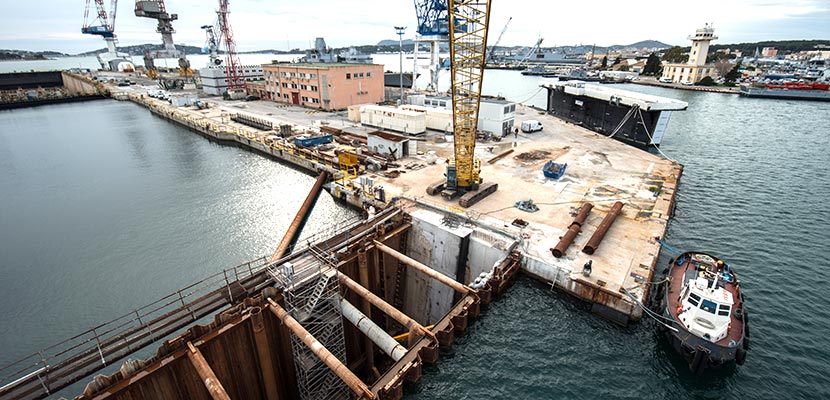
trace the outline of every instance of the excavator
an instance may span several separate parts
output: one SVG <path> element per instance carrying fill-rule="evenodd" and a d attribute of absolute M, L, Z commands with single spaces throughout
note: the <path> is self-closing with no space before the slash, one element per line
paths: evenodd
<path fill-rule="evenodd" d="M 475 143 L 480 103 L 482 79 L 484 70 L 490 5 L 490 0 L 450 0 L 449 14 L 450 30 L 451 86 L 453 122 L 454 157 L 448 161 L 445 178 L 428 186 L 426 190 L 429 195 L 439 195 L 448 200 L 459 199 L 458 204 L 462 207 L 469 207 L 498 190 L 498 184 L 493 182 L 484 183 L 480 175 L 482 161 L 475 157 Z"/>

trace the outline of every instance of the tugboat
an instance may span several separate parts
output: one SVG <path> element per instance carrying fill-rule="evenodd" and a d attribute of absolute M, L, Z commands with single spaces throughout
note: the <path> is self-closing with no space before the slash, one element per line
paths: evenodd
<path fill-rule="evenodd" d="M 692 372 L 700 374 L 708 368 L 717 368 L 732 362 L 743 365 L 749 345 L 749 328 L 747 322 L 747 315 L 740 289 L 740 284 L 734 272 L 727 263 L 711 255 L 699 252 L 686 252 L 672 260 L 668 269 L 665 282 L 658 289 L 658 298 L 664 319 L 669 322 L 665 325 L 665 332 L 674 349 L 687 361 Z"/>

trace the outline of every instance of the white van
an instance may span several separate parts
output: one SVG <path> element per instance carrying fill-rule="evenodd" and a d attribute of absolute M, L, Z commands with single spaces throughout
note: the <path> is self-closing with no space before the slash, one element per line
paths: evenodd
<path fill-rule="evenodd" d="M 540 131 L 543 129 L 542 123 L 536 120 L 527 120 L 522 122 L 521 127 L 522 132 L 528 133 Z"/>

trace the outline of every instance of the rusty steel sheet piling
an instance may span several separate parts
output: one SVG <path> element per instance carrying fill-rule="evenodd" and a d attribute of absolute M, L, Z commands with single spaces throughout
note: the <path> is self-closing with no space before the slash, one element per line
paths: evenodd
<path fill-rule="evenodd" d="M 295 244 L 310 213 L 329 176 L 328 171 L 321 171 L 310 191 L 274 253 L 269 260 L 269 264 L 278 260 L 288 253 L 291 247 Z"/>
<path fill-rule="evenodd" d="M 266 299 L 270 304 L 270 311 L 291 331 L 334 373 L 355 393 L 358 398 L 374 399 L 375 397 L 369 388 L 345 365 L 315 338 L 297 321 L 293 317 L 271 298 Z"/>
<path fill-rule="evenodd" d="M 417 335 L 426 336 L 435 339 L 434 334 L 414 320 L 365 288 L 344 274 L 338 271 L 337 276 L 340 282 L 359 296 L 367 300 L 373 305 L 408 329 L 410 333 L 414 331 Z M 409 339 L 412 340 L 412 334 Z"/>
<path fill-rule="evenodd" d="M 187 355 L 206 388 L 214 400 L 230 400 L 230 398 L 213 371 L 201 353 L 191 342 L 187 342 L 188 350 Z"/>
<path fill-rule="evenodd" d="M 585 253 L 591 255 L 595 252 L 599 245 L 602 241 L 607 232 L 613 224 L 617 217 L 620 213 L 624 203 L 617 201 L 614 204 L 609 212 L 602 221 L 588 242 L 582 250 Z"/>
<path fill-rule="evenodd" d="M 550 250 L 556 259 L 562 257 L 567 249 L 573 242 L 573 241 L 581 230 L 582 225 L 584 224 L 593 207 L 592 203 L 585 203 L 580 209 L 577 215 L 569 227 L 567 231 L 561 238 L 557 245 Z"/>
<path fill-rule="evenodd" d="M 268 334 L 265 326 L 261 307 L 256 306 L 251 309 L 251 321 L 254 335 L 256 351 L 258 356 L 260 371 L 267 400 L 279 400 L 279 396 L 277 392 L 277 385 L 274 374 L 274 366 L 268 341 Z"/>

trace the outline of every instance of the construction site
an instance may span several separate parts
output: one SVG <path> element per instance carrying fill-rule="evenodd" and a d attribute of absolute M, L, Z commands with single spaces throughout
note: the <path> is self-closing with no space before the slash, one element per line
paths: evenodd
<path fill-rule="evenodd" d="M 245 89 L 228 20 L 228 1 L 220 1 L 218 22 L 226 48 L 227 96 L 175 104 L 175 100 L 159 98 L 153 89 L 103 84 L 112 98 L 144 106 L 154 115 L 187 128 L 209 140 L 240 147 L 307 171 L 319 177 L 273 253 L 222 271 L 151 303 L 0 369 L 0 396 L 5 399 L 39 399 L 85 384 L 75 399 L 400 399 L 405 385 L 418 385 L 424 366 L 439 362 L 440 354 L 506 291 L 517 274 L 524 273 L 590 305 L 590 311 L 612 323 L 624 325 L 641 320 L 660 253 L 660 243 L 672 214 L 683 165 L 519 104 L 514 119 L 535 120 L 543 131 L 530 133 L 511 126 L 501 135 L 482 138 L 478 125 L 491 1 L 451 1 L 440 20 L 423 26 L 437 35 L 421 39 L 437 46 L 443 34 L 451 49 L 451 132 L 430 131 L 420 137 L 385 131 L 348 119 L 343 111 L 318 112 L 268 101 L 241 102 Z M 366 211 L 366 220 L 337 228 L 336 235 L 305 242 L 297 240 L 318 196 L 324 192 Z M 151 61 L 158 57 L 179 59 L 179 75 L 186 80 L 192 72 L 186 58 L 173 47 L 171 23 L 177 15 L 168 13 L 162 1 L 136 1 L 136 16 L 156 19 L 166 50 L 144 55 L 148 76 L 159 79 Z M 63 79 L 102 86 L 88 75 L 67 73 Z M 156 353 L 148 358 L 131 358 L 137 351 L 149 348 Z M 114 38 L 113 29 L 100 29 L 105 40 Z"/>

